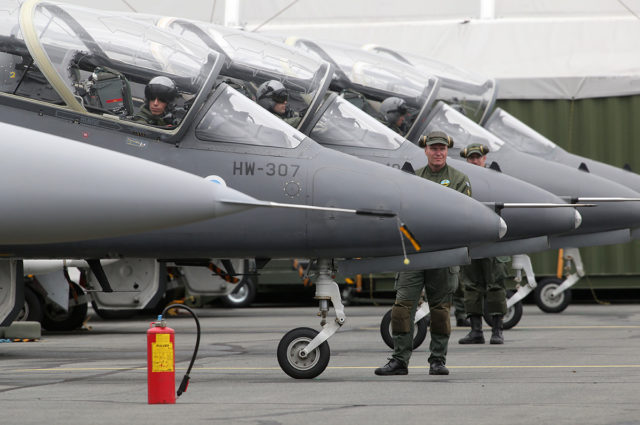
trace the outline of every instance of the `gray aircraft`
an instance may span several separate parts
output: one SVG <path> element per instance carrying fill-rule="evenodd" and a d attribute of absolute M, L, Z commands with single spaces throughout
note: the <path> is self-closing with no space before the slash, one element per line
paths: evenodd
<path fill-rule="evenodd" d="M 345 76 L 337 77 L 336 71 L 328 87 L 317 87 L 323 99 L 322 103 L 314 107 L 309 107 L 305 100 L 305 93 L 300 91 L 291 77 L 292 69 L 312 68 L 318 70 L 325 62 L 260 35 L 206 23 L 173 18 L 160 19 L 160 25 L 225 54 L 226 62 L 221 73 L 244 89 L 247 96 L 255 99 L 258 86 L 275 78 L 287 88 L 289 98 L 288 102 L 295 109 L 304 110 L 308 123 L 300 123 L 300 129 L 322 145 L 371 161 L 385 164 L 400 169 L 407 163 L 414 169 L 422 167 L 426 160 L 423 150 L 412 144 L 355 106 L 335 91 L 350 90 L 352 84 Z M 547 209 L 535 211 L 520 209 L 512 209 L 501 213 L 508 226 L 507 234 L 495 245 L 472 248 L 474 254 L 488 253 L 490 249 L 499 252 L 511 252 L 510 241 L 528 239 L 532 248 L 536 244 L 542 249 L 547 249 L 545 235 L 563 233 L 575 229 L 580 221 L 579 213 L 570 209 Z M 501 174 L 462 163 L 460 168 L 471 177 L 475 198 L 482 202 L 501 205 L 505 203 L 526 203 L 531 209 L 537 203 L 546 205 L 565 204 L 560 198 L 536 187 Z M 415 80 L 422 79 L 426 99 L 430 97 L 440 85 L 437 78 L 424 78 L 420 75 L 411 75 Z M 379 271 L 385 266 L 377 262 L 369 271 Z M 262 106 L 270 106 L 257 99 Z"/>
<path fill-rule="evenodd" d="M 485 122 L 484 127 L 491 132 L 517 150 L 555 162 L 561 163 L 588 173 L 603 177 L 640 192 L 640 175 L 633 172 L 628 168 L 620 168 L 598 161 L 570 153 L 560 147 L 505 111 L 500 108 L 496 108 Z M 559 279 L 554 277 L 543 279 L 535 289 L 535 301 L 543 311 L 552 312 L 561 312 L 570 304 L 571 296 L 569 290 L 574 285 L 586 274 L 584 268 L 579 249 L 573 248 L 563 248 L 564 263 L 568 266 L 574 265 L 575 271 L 564 279 Z M 637 239 L 640 235 L 640 231 L 636 228 L 631 230 L 631 239 Z"/>
<path fill-rule="evenodd" d="M 6 184 L 2 191 L 4 197 L 12 201 L 0 204 L 0 243 L 24 245 L 75 241 L 125 235 L 200 221 L 245 210 L 253 203 L 258 206 L 260 201 L 232 189 L 191 174 L 159 164 L 41 132 L 5 123 L 0 124 L 6 147 L 0 162 Z M 168 190 L 177 192 L 174 200 L 170 201 L 160 196 Z"/>
<path fill-rule="evenodd" d="M 627 170 L 616 167 L 566 152 L 523 123 L 499 108 L 492 111 L 495 100 L 495 82 L 438 61 L 374 45 L 366 45 L 364 49 L 413 66 L 429 74 L 437 75 L 442 82 L 442 94 L 438 98 L 456 109 L 472 120 L 482 125 L 516 150 L 600 176 L 640 192 L 640 176 Z M 561 312 L 569 305 L 571 298 L 570 288 L 578 282 L 585 273 L 579 249 L 575 247 L 564 247 L 562 251 L 564 264 L 569 267 L 574 266 L 576 270 L 563 280 L 554 277 L 542 279 L 537 285 L 532 269 L 527 272 L 529 284 L 518 296 L 521 297 L 535 288 L 534 298 L 538 306 L 545 312 Z M 638 229 L 631 229 L 631 239 L 637 238 Z M 514 258 L 514 263 L 521 263 L 524 258 Z M 464 91 L 457 90 L 464 86 Z M 623 233 L 622 240 L 627 237 Z"/>
<path fill-rule="evenodd" d="M 639 207 L 637 202 L 623 204 L 618 201 L 637 199 L 638 193 L 620 184 L 558 163 L 554 163 L 513 149 L 504 142 L 483 129 L 470 118 L 465 117 L 460 111 L 481 122 L 493 105 L 493 83 L 462 83 L 456 91 L 454 73 L 448 72 L 444 81 L 447 88 L 442 96 L 436 93 L 428 97 L 425 93 L 432 93 L 426 84 L 418 84 L 434 74 L 423 74 L 422 81 L 416 76 L 419 71 L 402 60 L 388 61 L 382 55 L 331 43 L 317 43 L 308 40 L 290 39 L 291 43 L 333 63 L 341 70 L 335 74 L 343 87 L 351 87 L 364 96 L 368 107 L 377 110 L 382 100 L 390 96 L 403 98 L 413 113 L 404 137 L 416 142 L 423 135 L 434 129 L 443 130 L 459 142 L 451 156 L 456 157 L 455 150 L 469 143 L 478 142 L 490 145 L 492 151 L 489 155 L 493 168 L 547 190 L 568 200 L 598 201 L 599 207 L 582 211 L 583 221 L 580 228 L 572 232 L 550 238 L 550 248 L 559 248 L 604 245 L 630 241 L 631 229 L 637 226 L 637 214 Z M 508 307 L 522 299 L 536 287 L 535 276 L 528 256 L 514 256 L 513 268 L 525 271 L 528 283 L 519 288 L 518 292 L 508 300 Z M 559 308 L 567 301 L 557 290 L 559 285 L 552 282 L 545 292 L 545 298 L 552 308 Z M 470 86 L 475 97 L 466 96 L 465 92 Z M 433 106 L 436 99 L 441 101 Z"/>
<path fill-rule="evenodd" d="M 487 156 L 493 167 L 501 169 L 505 173 L 532 182 L 552 192 L 569 198 L 586 200 L 599 203 L 598 207 L 582 211 L 583 221 L 580 229 L 564 235 L 550 237 L 550 248 L 554 249 L 563 248 L 568 255 L 579 258 L 577 248 L 582 247 L 615 244 L 631 241 L 632 230 L 638 227 L 638 215 L 640 208 L 637 202 L 616 202 L 626 200 L 635 201 L 639 199 L 639 194 L 628 187 L 596 175 L 582 172 L 578 169 L 550 161 L 518 151 L 496 136 L 478 125 L 443 103 L 439 103 L 434 109 L 430 124 L 425 130 L 432 128 L 444 128 L 456 135 L 466 143 L 481 142 L 489 146 L 491 151 Z M 555 280 L 544 280 L 537 291 L 539 304 L 546 306 L 549 311 L 563 311 L 570 301 L 570 294 L 557 289 L 560 285 Z M 529 284 L 520 288 L 516 296 L 521 299 L 536 288 L 534 277 L 528 278 Z M 572 192 L 568 192 L 567 183 L 572 177 L 576 183 Z M 618 218 L 607 220 L 609 214 Z M 595 220 L 605 220 L 599 223 Z"/>
<path fill-rule="evenodd" d="M 0 243 L 4 245 L 13 244 L 21 246 L 85 240 L 132 234 L 218 217 L 250 208 L 250 203 L 261 204 L 257 200 L 234 190 L 194 175 L 155 163 L 73 141 L 60 137 L 5 123 L 0 123 L 6 147 L 0 162 L 5 183 L 2 195 L 12 201 L 1 203 Z M 0 262 L 0 325 L 4 326 L 16 317 L 23 303 L 24 292 L 21 282 L 20 261 L 5 259 Z M 176 197 L 171 201 L 162 196 L 167 190 L 176 192 Z M 11 251 L 4 251 L 4 257 L 12 257 Z"/>
<path fill-rule="evenodd" d="M 370 258 L 398 262 L 398 269 L 436 267 L 468 261 L 468 248 L 498 240 L 506 231 L 506 224 L 497 214 L 469 197 L 380 164 L 375 164 L 324 148 L 263 109 L 224 82 L 220 74 L 225 57 L 149 24 L 118 14 L 35 0 L 21 4 L 7 0 L 0 3 L 0 66 L 5 77 L 0 88 L 0 121 L 165 164 L 202 177 L 216 175 L 217 180 L 279 208 L 256 208 L 202 222 L 129 236 L 46 244 L 1 244 L 0 249 L 14 259 L 65 258 L 87 259 L 104 292 L 112 289 L 98 259 L 105 258 L 142 258 L 179 263 L 208 265 L 211 258 L 247 258 L 302 257 L 318 259 L 316 289 L 323 329 L 321 333 L 308 328 L 296 328 L 283 337 L 278 354 L 283 371 L 297 378 L 310 378 L 324 371 L 329 361 L 328 339 L 346 320 L 337 284 L 331 279 L 333 259 Z M 325 64 L 310 75 L 303 69 L 295 80 L 300 87 L 309 89 L 330 84 L 331 65 Z M 149 101 L 166 103 L 162 127 L 134 120 L 136 113 Z M 306 91 L 311 106 L 320 104 L 319 91 Z M 148 83 L 156 77 L 166 77 L 161 90 Z M 334 307 L 336 319 L 327 321 L 330 301 Z M 307 208 L 285 208 L 294 202 Z M 405 236 L 414 243 L 404 249 Z M 174 193 L 166 192 L 162 198 L 171 200 Z M 424 220 L 425 215 L 447 219 Z M 142 293 L 142 287 L 128 288 Z"/>
<path fill-rule="evenodd" d="M 309 108 L 305 95 L 291 78 L 291 69 L 319 68 L 324 62 L 259 34 L 249 33 L 206 23 L 174 18 L 161 18 L 158 24 L 226 55 L 226 61 L 221 73 L 242 90 L 249 97 L 256 100 L 265 108 L 270 109 L 269 100 L 259 99 L 260 88 L 274 79 L 288 89 L 288 102 L 294 109 L 305 110 L 305 116 L 310 120 L 308 125 L 300 124 L 300 128 L 313 139 L 328 147 L 365 159 L 399 168 L 407 166 L 415 170 L 425 164 L 424 151 L 397 134 L 352 104 L 357 94 L 347 76 L 335 72 L 321 104 L 313 108 Z M 556 196 L 537 187 L 502 174 L 463 163 L 459 167 L 471 177 L 474 198 L 494 206 L 521 207 L 517 209 L 508 208 L 501 213 L 508 226 L 507 234 L 500 242 L 471 248 L 472 258 L 546 250 L 548 246 L 547 235 L 569 232 L 578 226 L 581 216 L 573 209 L 549 209 L 550 206 L 570 206 Z M 441 86 L 439 79 L 400 69 L 397 73 L 387 72 L 399 79 L 414 80 L 426 99 L 432 98 Z M 344 274 L 393 270 L 391 264 L 376 260 L 340 268 Z M 513 326 L 519 319 L 519 314 L 511 310 L 506 326 Z M 486 104 L 493 97 L 484 94 L 480 97 Z M 454 90 L 448 90 L 452 97 L 456 96 Z M 421 309 L 418 318 L 427 313 Z M 535 207 L 546 207 L 534 211 Z"/>

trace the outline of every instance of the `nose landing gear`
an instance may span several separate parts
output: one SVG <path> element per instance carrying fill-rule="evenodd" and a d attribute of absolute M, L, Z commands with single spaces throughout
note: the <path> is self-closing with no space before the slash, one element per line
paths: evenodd
<path fill-rule="evenodd" d="M 345 323 L 346 319 L 338 285 L 331 277 L 330 259 L 319 259 L 318 264 L 318 278 L 316 282 L 316 293 L 315 298 L 319 300 L 319 314 L 322 328 L 320 332 L 305 327 L 293 329 L 282 338 L 278 346 L 277 355 L 279 365 L 286 374 L 297 379 L 311 379 L 321 374 L 326 368 L 330 359 L 330 350 L 327 340 Z M 334 320 L 327 322 L 327 316 L 329 309 L 329 300 L 333 305 L 336 316 Z"/>

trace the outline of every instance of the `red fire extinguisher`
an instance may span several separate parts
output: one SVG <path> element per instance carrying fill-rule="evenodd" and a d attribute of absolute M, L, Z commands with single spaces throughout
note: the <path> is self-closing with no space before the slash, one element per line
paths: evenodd
<path fill-rule="evenodd" d="M 175 333 L 174 329 L 167 327 L 163 318 L 160 315 L 157 322 L 152 322 L 147 332 L 148 404 L 175 404 L 176 400 L 175 383 Z"/>

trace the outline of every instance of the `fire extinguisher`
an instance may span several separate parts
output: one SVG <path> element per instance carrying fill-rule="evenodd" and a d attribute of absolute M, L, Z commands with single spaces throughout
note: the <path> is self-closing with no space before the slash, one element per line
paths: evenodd
<path fill-rule="evenodd" d="M 198 318 L 190 308 L 181 304 L 175 304 L 166 307 L 156 321 L 151 323 L 147 333 L 147 361 L 148 383 L 148 404 L 175 404 L 176 398 L 186 391 L 190 378 L 189 374 L 195 361 L 200 341 L 200 326 Z M 175 330 L 167 326 L 163 316 L 170 308 L 181 308 L 187 310 L 194 317 L 197 327 L 197 335 L 195 349 L 190 364 L 177 392 L 175 392 Z"/>

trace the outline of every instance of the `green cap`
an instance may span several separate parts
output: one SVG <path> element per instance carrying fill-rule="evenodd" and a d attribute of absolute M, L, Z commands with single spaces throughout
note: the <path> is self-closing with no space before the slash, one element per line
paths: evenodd
<path fill-rule="evenodd" d="M 472 155 L 475 154 L 482 156 L 486 155 L 490 151 L 487 146 L 480 143 L 471 143 L 460 152 L 460 157 L 467 158 Z"/>
<path fill-rule="evenodd" d="M 441 144 L 447 145 L 450 149 L 454 143 L 452 138 L 445 133 L 441 131 L 432 131 L 427 135 L 421 137 L 418 143 L 419 147 L 424 147 L 428 145 Z"/>

